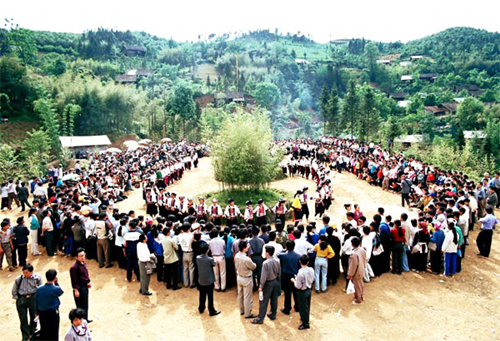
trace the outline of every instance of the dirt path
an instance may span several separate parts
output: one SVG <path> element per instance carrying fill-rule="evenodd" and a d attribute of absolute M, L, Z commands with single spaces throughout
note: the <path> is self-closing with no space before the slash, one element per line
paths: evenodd
<path fill-rule="evenodd" d="M 312 294 L 311 329 L 307 331 L 297 331 L 300 320 L 298 314 L 287 316 L 279 313 L 276 321 L 266 320 L 263 326 L 255 326 L 240 316 L 236 298 L 236 290 L 232 289 L 225 293 L 215 293 L 215 306 L 223 312 L 213 319 L 196 311 L 198 295 L 196 289 L 183 289 L 176 292 L 168 291 L 152 277 L 151 284 L 153 296 L 145 297 L 138 294 L 139 284 L 125 282 L 125 272 L 115 267 L 111 269 L 99 269 L 95 261 L 89 262 L 90 275 L 94 285 L 90 295 L 90 315 L 94 321 L 91 326 L 95 340 L 246 340 L 328 340 L 496 340 L 500 331 L 500 254 L 497 250 L 500 243 L 498 231 L 494 236 L 492 256 L 488 259 L 475 256 L 475 241 L 477 229 L 472 233 L 471 246 L 467 249 L 463 272 L 450 279 L 429 274 L 406 273 L 402 276 L 385 275 L 365 285 L 366 301 L 360 306 L 351 306 L 352 297 L 342 292 L 343 281 L 320 295 Z M 329 213 L 339 223 L 345 202 L 358 203 L 367 217 L 371 217 L 380 205 L 395 217 L 402 212 L 399 196 L 381 190 L 356 180 L 350 175 L 343 173 L 333 179 L 335 200 Z M 68 312 L 74 306 L 68 270 L 73 261 L 63 257 L 48 259 L 44 256 L 35 258 L 30 256 L 29 260 L 40 275 L 50 268 L 58 268 L 61 287 L 66 291 L 61 298 L 61 339 L 69 327 Z M 10 294 L 14 277 L 21 273 L 19 269 L 14 273 L 0 271 L 0 301 L 3 305 L 0 311 L 0 329 L 4 340 L 20 339 L 19 325 L 15 305 Z M 182 180 L 169 189 L 190 196 L 219 189 L 218 183 L 214 180 L 209 159 L 201 159 L 199 169 L 187 173 Z M 311 181 L 300 178 L 288 178 L 271 184 L 271 186 L 292 192 L 306 184 L 313 190 L 314 185 Z M 140 191 L 135 190 L 119 207 L 123 210 L 133 209 L 140 213 L 145 211 Z M 255 294 L 253 312 L 258 312 L 258 298 Z M 16 218 L 18 211 L 7 215 Z M 280 296 L 279 307 L 283 304 Z"/>

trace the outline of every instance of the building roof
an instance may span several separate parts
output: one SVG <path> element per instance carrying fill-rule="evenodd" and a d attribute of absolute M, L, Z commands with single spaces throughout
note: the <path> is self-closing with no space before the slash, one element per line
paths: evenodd
<path fill-rule="evenodd" d="M 483 139 L 487 137 L 487 133 L 483 131 L 463 131 L 464 139 L 475 139 L 473 138 Z"/>
<path fill-rule="evenodd" d="M 149 69 L 129 69 L 128 71 L 127 69 L 126 75 L 127 75 L 146 76 L 150 74 L 151 74 L 152 71 Z"/>
<path fill-rule="evenodd" d="M 403 101 L 398 101 L 398 103 L 397 103 L 399 107 L 405 108 L 412 102 L 409 100 L 401 100 Z"/>
<path fill-rule="evenodd" d="M 225 91 L 227 92 L 218 92 L 214 93 L 214 98 L 217 99 L 226 99 L 239 100 L 243 100 L 244 102 L 245 98 L 243 92 Z"/>
<path fill-rule="evenodd" d="M 424 110 L 433 114 L 444 114 L 445 112 L 446 111 L 442 108 L 437 106 L 426 106 L 425 105 Z"/>
<path fill-rule="evenodd" d="M 307 64 L 307 65 L 311 64 L 308 60 L 304 59 L 295 59 L 295 63 L 300 64 Z"/>
<path fill-rule="evenodd" d="M 401 81 L 408 81 L 413 80 L 413 76 L 411 75 L 402 75 L 401 77 Z"/>
<path fill-rule="evenodd" d="M 124 48 L 126 50 L 130 50 L 137 51 L 146 52 L 146 48 L 142 46 L 136 45 L 125 45 Z"/>
<path fill-rule="evenodd" d="M 444 108 L 447 111 L 452 112 L 456 112 L 459 104 L 455 102 L 443 102 L 445 103 L 441 103 L 440 107 Z"/>
<path fill-rule="evenodd" d="M 128 75 L 119 75 L 115 77 L 115 81 L 123 83 L 135 83 L 137 80 L 137 76 L 135 75 L 130 75 L 126 74 Z"/>
<path fill-rule="evenodd" d="M 74 148 L 75 147 L 103 146 L 112 145 L 107 135 L 98 135 L 96 136 L 60 136 L 59 139 L 61 143 L 62 147 Z"/>
<path fill-rule="evenodd" d="M 422 55 L 413 55 L 409 57 L 413 60 L 421 59 L 425 57 Z"/>
<path fill-rule="evenodd" d="M 385 59 L 380 59 L 376 61 L 376 63 L 381 64 L 390 64 L 391 62 L 391 60 Z"/>
<path fill-rule="evenodd" d="M 403 137 L 399 137 L 395 139 L 396 142 L 407 143 L 418 143 L 423 142 L 423 135 L 407 135 Z"/>
<path fill-rule="evenodd" d="M 419 76 L 420 79 L 433 79 L 437 78 L 438 74 L 436 73 L 420 73 Z"/>
<path fill-rule="evenodd" d="M 390 97 L 396 100 L 402 100 L 408 96 L 410 94 L 406 92 L 397 92 L 395 93 L 390 93 Z"/>

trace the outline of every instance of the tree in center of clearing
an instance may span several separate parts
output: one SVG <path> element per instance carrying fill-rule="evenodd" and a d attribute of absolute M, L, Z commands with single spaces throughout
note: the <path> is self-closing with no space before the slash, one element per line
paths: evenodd
<path fill-rule="evenodd" d="M 271 149 L 272 135 L 270 121 L 267 114 L 263 111 L 258 109 L 250 113 L 245 112 L 239 108 L 235 113 L 229 114 L 222 126 L 212 146 L 211 154 L 213 158 L 215 178 L 231 188 L 256 188 L 264 186 L 271 181 L 275 180 L 280 171 L 278 164 L 282 157 L 281 153 Z"/>

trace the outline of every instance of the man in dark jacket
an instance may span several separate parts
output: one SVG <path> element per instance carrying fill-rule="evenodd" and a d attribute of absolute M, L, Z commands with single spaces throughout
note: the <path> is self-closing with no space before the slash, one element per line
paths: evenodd
<path fill-rule="evenodd" d="M 214 316 L 221 313 L 215 309 L 213 303 L 213 298 L 215 278 L 214 271 L 215 263 L 214 259 L 208 256 L 209 248 L 205 242 L 200 245 L 200 250 L 201 254 L 196 257 L 196 261 L 198 270 L 198 279 L 199 301 L 199 307 L 198 309 L 201 315 L 203 313 L 206 307 L 206 300 L 208 296 L 208 308 L 210 316 Z"/>
<path fill-rule="evenodd" d="M 28 201 L 29 191 L 28 193 L 28 188 L 26 187 L 24 181 L 23 183 L 22 181 L 21 186 L 18 190 L 17 196 L 22 206 L 22 212 L 26 211 L 25 210 L 25 205 L 26 205 L 31 208 L 31 206 Z"/>
<path fill-rule="evenodd" d="M 19 262 L 19 266 L 26 266 L 27 251 L 28 237 L 30 233 L 29 229 L 25 226 L 23 216 L 16 219 L 17 225 L 13 227 L 13 233 L 16 240 L 18 258 Z"/>

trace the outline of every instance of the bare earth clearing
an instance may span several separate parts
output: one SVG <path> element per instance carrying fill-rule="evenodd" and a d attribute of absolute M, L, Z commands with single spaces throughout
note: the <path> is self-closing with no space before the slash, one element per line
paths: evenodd
<path fill-rule="evenodd" d="M 91 324 L 94 340 L 302 340 L 496 340 L 500 331 L 500 237 L 497 229 L 494 235 L 492 254 L 489 259 L 476 257 L 475 246 L 476 226 L 464 261 L 463 272 L 450 279 L 429 274 L 405 273 L 401 276 L 385 274 L 365 286 L 365 302 L 359 306 L 351 306 L 352 296 L 342 292 L 343 280 L 325 294 L 313 295 L 311 313 L 311 330 L 297 331 L 300 321 L 298 313 L 287 316 L 279 312 L 276 321 L 266 320 L 263 326 L 255 326 L 240 316 L 234 288 L 225 293 L 215 293 L 215 305 L 223 314 L 213 318 L 197 313 L 198 295 L 196 289 L 182 289 L 174 293 L 157 283 L 155 276 L 151 281 L 152 297 L 138 295 L 139 282 L 128 283 L 125 279 L 125 272 L 116 266 L 110 269 L 99 269 L 95 260 L 88 263 L 93 286 L 91 290 L 89 316 L 95 321 Z M 363 212 L 370 219 L 380 205 L 393 217 L 401 214 L 400 197 L 354 179 L 351 174 L 336 174 L 333 181 L 335 201 L 329 213 L 335 223 L 339 222 L 344 211 L 342 205 L 348 202 L 360 204 Z M 61 340 L 70 326 L 67 314 L 74 306 L 68 269 L 74 261 L 60 256 L 49 259 L 45 256 L 35 258 L 30 255 L 28 260 L 35 266 L 35 271 L 42 275 L 49 267 L 59 270 L 59 282 L 65 293 L 61 299 Z M 0 294 L 2 305 L 0 316 L 1 340 L 17 340 L 21 339 L 15 303 L 10 294 L 14 278 L 21 273 L 20 268 L 11 273 L 4 269 L 0 274 Z M 219 189 L 219 184 L 214 180 L 210 159 L 203 158 L 197 170 L 187 172 L 181 181 L 169 188 L 173 191 L 190 196 Z M 288 178 L 275 182 L 271 186 L 293 192 L 306 184 L 314 191 L 314 182 L 299 178 Z M 140 191 L 136 190 L 127 200 L 118 206 L 123 210 L 134 210 L 144 213 L 144 206 Z M 19 213 L 18 209 L 12 214 L 0 214 L 1 218 L 8 216 L 15 218 Z M 254 312 L 258 312 L 258 296 L 254 295 Z M 284 305 L 280 296 L 279 309 Z"/>

